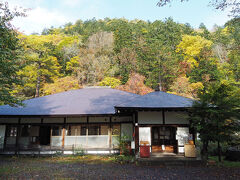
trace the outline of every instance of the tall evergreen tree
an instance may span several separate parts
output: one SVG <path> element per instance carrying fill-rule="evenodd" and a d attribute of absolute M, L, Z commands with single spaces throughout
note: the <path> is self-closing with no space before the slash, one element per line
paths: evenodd
<path fill-rule="evenodd" d="M 11 20 L 18 16 L 24 16 L 24 12 L 12 11 L 10 10 L 7 3 L 0 2 L 0 104 L 6 104 L 13 105 L 18 104 L 20 103 L 20 99 L 14 95 L 13 91 L 14 89 L 14 85 L 22 83 L 17 75 L 17 71 L 19 70 L 19 64 L 21 48 L 19 41 L 17 37 L 17 33 L 13 26 L 11 24 Z"/>

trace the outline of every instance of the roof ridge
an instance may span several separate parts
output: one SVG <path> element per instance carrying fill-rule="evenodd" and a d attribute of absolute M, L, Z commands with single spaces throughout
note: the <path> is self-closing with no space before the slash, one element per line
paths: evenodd
<path fill-rule="evenodd" d="M 172 95 L 177 96 L 182 98 L 186 98 L 191 100 L 195 100 L 195 99 L 183 96 L 171 93 L 163 91 L 156 91 L 152 92 L 145 95 L 148 95 L 152 93 L 156 93 L 159 92 L 164 93 L 168 95 Z M 145 96 L 144 94 L 143 96 Z"/>

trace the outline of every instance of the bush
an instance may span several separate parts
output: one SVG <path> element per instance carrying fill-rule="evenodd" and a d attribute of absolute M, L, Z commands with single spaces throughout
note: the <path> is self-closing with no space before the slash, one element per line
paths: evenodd
<path fill-rule="evenodd" d="M 240 146 L 234 146 L 236 147 L 231 147 L 227 149 L 226 155 L 226 159 L 232 161 L 240 161 Z"/>
<path fill-rule="evenodd" d="M 211 156 L 217 156 L 218 154 L 218 149 L 217 142 L 209 142 L 208 149 L 208 154 Z M 229 146 L 227 143 L 221 143 L 222 155 L 225 155 Z M 202 146 L 202 142 L 200 141 L 196 141 L 196 146 L 200 148 L 201 150 Z"/>
<path fill-rule="evenodd" d="M 79 156 L 81 156 L 85 155 L 85 154 L 84 150 L 80 147 L 79 148 L 75 148 L 74 151 L 74 155 Z"/>

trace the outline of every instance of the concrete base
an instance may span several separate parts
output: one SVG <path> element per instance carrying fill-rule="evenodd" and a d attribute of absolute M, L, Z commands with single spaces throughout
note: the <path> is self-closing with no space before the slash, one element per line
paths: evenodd
<path fill-rule="evenodd" d="M 54 150 L 36 151 L 16 151 L 18 152 L 12 151 L 0 151 L 0 155 L 53 155 L 57 154 L 68 155 L 73 155 L 78 153 L 89 154 L 107 155 L 108 154 L 118 154 L 119 152 L 119 150 L 107 150 L 91 149 L 87 149 L 89 150 L 84 150 L 80 152 L 68 150 Z"/>

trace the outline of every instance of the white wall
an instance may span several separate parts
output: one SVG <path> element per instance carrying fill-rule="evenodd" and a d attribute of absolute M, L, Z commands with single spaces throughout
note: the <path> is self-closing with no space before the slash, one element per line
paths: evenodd
<path fill-rule="evenodd" d="M 162 113 L 161 111 L 157 112 L 158 111 L 151 111 L 147 112 L 138 112 L 138 124 L 163 124 Z"/>
<path fill-rule="evenodd" d="M 188 116 L 187 112 L 177 111 L 166 111 L 165 114 L 165 124 L 189 124 L 188 117 Z"/>
<path fill-rule="evenodd" d="M 0 125 L 0 149 L 3 149 L 4 145 L 4 141 L 5 135 L 6 125 Z"/>

